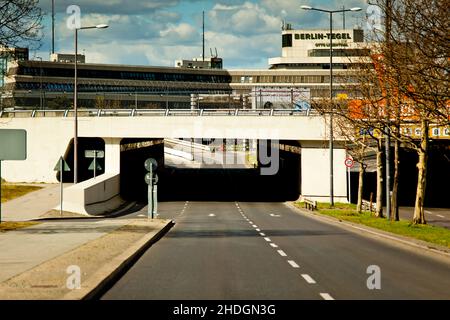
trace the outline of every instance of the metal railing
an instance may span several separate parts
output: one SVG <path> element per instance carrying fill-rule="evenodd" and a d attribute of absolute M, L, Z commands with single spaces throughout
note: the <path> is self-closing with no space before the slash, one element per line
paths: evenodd
<path fill-rule="evenodd" d="M 152 116 L 316 116 L 320 114 L 313 110 L 300 110 L 278 109 L 197 109 L 193 110 L 189 109 L 78 109 L 78 117 L 129 117 Z M 49 117 L 74 117 L 72 108 L 65 110 L 6 110 L 0 111 L 0 118 L 9 118 L 20 117 L 24 118 Z"/>

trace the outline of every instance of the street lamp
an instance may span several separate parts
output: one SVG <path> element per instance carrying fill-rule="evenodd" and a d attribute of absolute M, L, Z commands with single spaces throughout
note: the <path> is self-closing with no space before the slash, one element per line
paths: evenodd
<path fill-rule="evenodd" d="M 78 63 L 77 59 L 78 53 L 78 30 L 95 29 L 104 29 L 109 27 L 105 24 L 100 24 L 95 26 L 75 28 L 75 58 L 74 67 L 75 65 L 74 72 L 74 122 L 75 120 L 74 128 L 75 126 L 74 133 L 74 184 L 78 183 L 78 121 L 77 110 L 78 112 L 77 105 L 78 94 L 77 87 L 77 69 Z"/>
<path fill-rule="evenodd" d="M 43 61 L 42 57 L 37 57 L 35 58 L 40 60 L 40 110 L 43 110 L 43 93 L 42 95 L 43 88 L 43 84 L 42 79 L 43 75 L 42 62 Z"/>
<path fill-rule="evenodd" d="M 329 36 L 330 44 L 330 89 L 329 87 L 330 95 L 330 101 L 331 107 L 329 128 L 330 132 L 329 146 L 330 156 L 330 205 L 334 207 L 334 176 L 333 161 L 334 163 L 333 154 L 333 41 L 333 26 L 332 22 L 333 17 L 333 13 L 340 13 L 352 11 L 353 12 L 360 11 L 362 8 L 356 7 L 348 9 L 332 10 L 326 10 L 322 9 L 314 8 L 310 6 L 302 5 L 301 8 L 305 10 L 310 10 L 324 12 L 329 14 L 330 20 L 330 32 Z"/>

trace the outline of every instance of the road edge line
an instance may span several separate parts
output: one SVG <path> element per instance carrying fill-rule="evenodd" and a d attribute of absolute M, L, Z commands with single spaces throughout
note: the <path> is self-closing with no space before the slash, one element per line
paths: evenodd
<path fill-rule="evenodd" d="M 147 234 L 124 252 L 118 256 L 111 260 L 111 262 L 103 266 L 91 277 L 87 281 L 87 287 L 79 290 L 75 290 L 68 293 L 61 298 L 61 300 L 94 300 L 98 299 L 132 267 L 136 262 L 149 248 L 166 234 L 175 224 L 174 219 L 166 222 L 165 226 L 156 233 L 151 232 Z M 108 274 L 106 276 L 102 276 L 103 272 Z"/>
<path fill-rule="evenodd" d="M 347 221 L 342 220 L 315 212 L 307 212 L 297 207 L 291 202 L 285 202 L 285 204 L 296 212 L 302 214 L 303 216 L 318 220 L 334 225 L 370 238 L 374 238 L 385 241 L 390 240 L 398 241 L 393 243 L 388 241 L 388 243 L 392 245 L 412 248 L 417 249 L 423 249 L 435 255 L 437 255 L 441 258 L 450 259 L 450 252 L 444 251 L 446 248 L 440 249 L 439 246 L 429 242 L 429 244 L 437 247 L 431 247 L 427 246 L 428 242 L 418 239 L 415 241 L 420 241 L 427 244 L 420 244 L 403 238 L 395 234 L 380 230 L 380 231 L 363 225 L 357 224 L 357 225 Z"/>

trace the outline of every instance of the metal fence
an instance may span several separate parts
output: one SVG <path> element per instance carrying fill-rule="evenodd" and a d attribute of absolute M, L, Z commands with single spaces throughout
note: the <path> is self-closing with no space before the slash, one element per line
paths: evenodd
<path fill-rule="evenodd" d="M 78 117 L 127 117 L 150 116 L 316 116 L 320 114 L 312 110 L 300 110 L 278 109 L 197 109 L 193 110 L 189 109 L 78 109 Z M 20 117 L 24 118 L 47 117 L 73 117 L 75 112 L 71 109 L 65 110 L 6 110 L 0 111 L 0 117 L 5 118 L 9 118 Z"/>

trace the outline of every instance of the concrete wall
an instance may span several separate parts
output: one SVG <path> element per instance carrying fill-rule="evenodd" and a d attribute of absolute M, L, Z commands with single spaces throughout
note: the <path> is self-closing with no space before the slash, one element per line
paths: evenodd
<path fill-rule="evenodd" d="M 301 155 L 301 184 L 302 196 L 315 200 L 323 202 L 329 202 L 330 190 L 330 156 L 329 149 L 325 148 L 310 148 L 302 148 Z M 347 183 L 346 168 L 344 163 L 346 156 L 346 149 L 334 149 L 333 155 L 334 159 L 334 192 L 335 202 L 347 202 Z"/>
<path fill-rule="evenodd" d="M 27 118 L 14 119 L 0 118 L 0 129 L 25 129 L 27 132 L 27 160 L 23 161 L 2 161 L 2 177 L 8 181 L 13 182 L 34 182 L 57 183 L 56 172 L 53 170 L 59 158 L 64 155 L 74 132 L 73 119 L 67 118 L 55 120 L 51 118 L 43 118 L 39 119 Z"/>
<path fill-rule="evenodd" d="M 63 209 L 64 211 L 88 215 L 102 215 L 113 211 L 122 205 L 124 201 L 120 196 L 120 174 L 106 173 L 100 176 L 69 187 L 64 189 L 64 196 Z M 54 209 L 59 210 L 59 206 Z"/>

